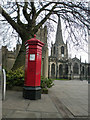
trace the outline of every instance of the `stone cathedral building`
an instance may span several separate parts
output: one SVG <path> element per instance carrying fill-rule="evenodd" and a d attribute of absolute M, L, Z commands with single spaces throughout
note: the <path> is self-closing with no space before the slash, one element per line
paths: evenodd
<path fill-rule="evenodd" d="M 51 56 L 49 56 L 49 73 L 48 71 L 49 75 L 48 73 L 49 78 L 54 78 L 69 79 L 87 79 L 88 75 L 90 75 L 90 64 L 85 62 L 86 63 L 82 63 L 81 61 L 81 57 L 79 60 L 76 56 L 73 58 L 72 59 L 68 57 L 68 47 L 66 42 L 65 44 L 63 40 L 62 33 L 61 25 L 60 16 L 58 19 L 58 23 L 56 36 L 56 40 L 54 44 L 52 44 L 51 49 Z"/>

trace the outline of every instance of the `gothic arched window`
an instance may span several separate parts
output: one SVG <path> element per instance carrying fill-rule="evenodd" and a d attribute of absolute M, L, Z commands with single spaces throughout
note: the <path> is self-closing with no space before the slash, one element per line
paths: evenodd
<path fill-rule="evenodd" d="M 88 76 L 90 76 L 90 66 L 88 66 Z"/>
<path fill-rule="evenodd" d="M 82 68 L 82 73 L 84 76 L 84 65 Z"/>
<path fill-rule="evenodd" d="M 73 67 L 73 73 L 75 74 L 79 74 L 79 68 L 77 63 L 75 63 Z"/>
<path fill-rule="evenodd" d="M 68 73 L 68 65 L 66 63 L 65 68 L 65 75 L 69 74 Z"/>
<path fill-rule="evenodd" d="M 64 54 L 64 46 L 62 46 L 61 49 L 61 54 Z"/>
<path fill-rule="evenodd" d="M 61 63 L 59 66 L 59 76 L 60 78 L 63 74 L 63 67 Z"/>
<path fill-rule="evenodd" d="M 54 47 L 54 55 L 55 53 L 55 45 Z"/>
<path fill-rule="evenodd" d="M 51 66 L 51 76 L 54 77 L 55 75 L 55 66 L 54 62 Z"/>

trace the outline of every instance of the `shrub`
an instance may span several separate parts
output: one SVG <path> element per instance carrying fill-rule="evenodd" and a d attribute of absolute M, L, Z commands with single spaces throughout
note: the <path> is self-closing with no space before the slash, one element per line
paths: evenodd
<path fill-rule="evenodd" d="M 17 70 L 13 71 L 11 70 L 6 72 L 8 73 L 6 75 L 7 79 L 7 87 L 12 88 L 14 86 L 23 86 L 24 84 L 24 72 L 23 67 L 18 68 Z"/>
<path fill-rule="evenodd" d="M 48 89 L 46 88 L 42 88 L 42 94 L 48 94 Z"/>
<path fill-rule="evenodd" d="M 53 85 L 53 80 L 51 79 L 46 78 L 42 77 L 41 78 L 41 88 L 51 88 L 54 84 Z"/>
<path fill-rule="evenodd" d="M 7 79 L 7 86 L 8 88 L 12 88 L 14 86 L 19 86 L 23 87 L 24 85 L 24 72 L 23 67 L 18 68 L 17 70 L 13 71 L 11 69 L 9 72 L 8 70 L 6 75 Z M 41 86 L 42 90 L 44 90 L 45 92 L 46 89 L 52 87 L 54 84 L 53 85 L 53 81 L 54 80 L 50 79 L 47 78 L 41 77 Z M 43 88 L 47 88 L 45 89 Z"/>

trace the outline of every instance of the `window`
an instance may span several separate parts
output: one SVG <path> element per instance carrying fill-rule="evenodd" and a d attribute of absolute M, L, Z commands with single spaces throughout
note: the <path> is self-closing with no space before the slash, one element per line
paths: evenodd
<path fill-rule="evenodd" d="M 69 74 L 68 73 L 68 65 L 66 63 L 65 68 L 65 75 Z"/>
<path fill-rule="evenodd" d="M 82 68 L 82 73 L 84 76 L 84 65 Z"/>
<path fill-rule="evenodd" d="M 73 73 L 75 74 L 79 74 L 79 68 L 77 63 L 75 63 L 73 67 Z"/>
<path fill-rule="evenodd" d="M 63 67 L 61 63 L 59 66 L 59 76 L 60 78 L 63 74 Z"/>
<path fill-rule="evenodd" d="M 90 66 L 88 66 L 88 76 L 90 76 Z"/>
<path fill-rule="evenodd" d="M 62 46 L 61 49 L 61 54 L 64 54 L 64 46 Z"/>
<path fill-rule="evenodd" d="M 54 47 L 54 55 L 55 53 L 55 45 Z"/>
<path fill-rule="evenodd" d="M 51 66 L 51 76 L 54 77 L 55 77 L 55 66 L 54 62 Z"/>

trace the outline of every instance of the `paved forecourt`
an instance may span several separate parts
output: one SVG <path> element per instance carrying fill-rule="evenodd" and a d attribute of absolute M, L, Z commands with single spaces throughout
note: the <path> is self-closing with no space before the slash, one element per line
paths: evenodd
<path fill-rule="evenodd" d="M 42 94 L 42 96 L 40 100 L 32 100 L 24 99 L 22 96 L 22 92 L 14 91 L 7 91 L 6 95 L 6 99 L 7 100 L 3 101 L 2 110 L 3 118 L 66 118 L 83 117 L 87 117 L 88 115 L 88 85 L 87 81 L 73 80 L 65 81 L 55 80 L 54 83 L 55 85 L 51 88 L 49 90 L 49 94 Z"/>
<path fill-rule="evenodd" d="M 39 100 L 32 100 L 24 99 L 22 96 L 22 92 L 11 91 L 7 91 L 7 94 L 6 99 L 7 100 L 3 101 L 3 118 L 53 118 L 51 117 L 56 118 L 61 118 L 61 116 L 57 109 L 50 98 L 49 95 L 42 95 L 42 98 Z"/>
<path fill-rule="evenodd" d="M 52 95 L 52 92 L 62 103 L 63 104 L 64 104 L 71 113 L 75 116 L 82 116 L 80 117 L 84 116 L 88 116 L 88 81 L 84 80 L 82 81 L 78 80 L 74 80 L 64 81 L 56 80 L 55 82 L 54 80 L 55 87 L 54 85 L 50 91 Z"/>

